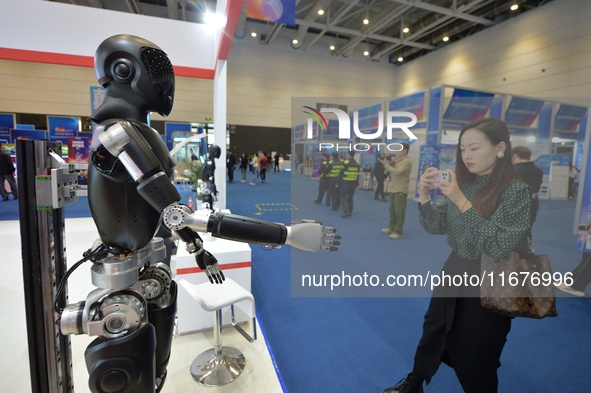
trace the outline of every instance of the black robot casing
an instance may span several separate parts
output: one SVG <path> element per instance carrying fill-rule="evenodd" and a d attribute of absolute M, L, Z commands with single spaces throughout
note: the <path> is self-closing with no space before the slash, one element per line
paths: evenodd
<path fill-rule="evenodd" d="M 90 151 L 92 163 L 88 172 L 89 204 L 92 215 L 102 240 L 108 245 L 130 251 L 134 251 L 148 244 L 159 228 L 161 215 L 137 191 L 137 184 L 129 175 L 120 160 L 101 147 L 97 136 L 108 126 L 121 118 L 130 122 L 144 138 L 162 165 L 162 169 L 168 177 L 172 176 L 175 164 L 171 157 L 165 144 L 158 132 L 147 125 L 147 117 L 150 112 L 156 112 L 164 116 L 169 114 L 173 106 L 175 80 L 172 66 L 168 57 L 159 47 L 147 40 L 136 36 L 123 34 L 110 37 L 101 43 L 95 54 L 95 70 L 98 80 L 106 89 L 105 99 L 92 117 L 93 121 L 99 124 L 94 133 Z"/>

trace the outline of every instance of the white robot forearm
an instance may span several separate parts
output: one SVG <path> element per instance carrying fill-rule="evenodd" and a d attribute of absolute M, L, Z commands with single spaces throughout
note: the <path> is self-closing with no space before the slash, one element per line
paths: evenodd
<path fill-rule="evenodd" d="M 289 227 L 282 224 L 269 222 L 232 214 L 217 213 L 205 210 L 194 212 L 182 205 L 176 204 L 164 209 L 163 221 L 166 226 L 175 231 L 188 227 L 200 232 L 210 232 L 212 236 L 235 241 L 259 244 L 275 247 L 285 244 L 297 249 L 311 252 L 324 251 L 337 251 L 340 237 L 334 228 L 324 226 L 320 222 L 312 220 L 303 220 L 292 222 Z"/>

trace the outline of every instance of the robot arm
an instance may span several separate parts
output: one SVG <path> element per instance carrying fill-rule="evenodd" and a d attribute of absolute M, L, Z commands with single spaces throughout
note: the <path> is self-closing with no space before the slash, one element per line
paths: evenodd
<path fill-rule="evenodd" d="M 164 225 L 176 231 L 190 228 L 202 232 L 210 232 L 212 236 L 235 241 L 266 245 L 274 247 L 286 244 L 294 248 L 310 252 L 325 251 L 337 251 L 340 237 L 334 228 L 323 226 L 320 222 L 312 220 L 304 220 L 292 222 L 290 226 L 250 218 L 233 214 L 213 213 L 206 211 L 193 212 L 184 206 L 176 204 L 165 209 L 163 219 Z"/>

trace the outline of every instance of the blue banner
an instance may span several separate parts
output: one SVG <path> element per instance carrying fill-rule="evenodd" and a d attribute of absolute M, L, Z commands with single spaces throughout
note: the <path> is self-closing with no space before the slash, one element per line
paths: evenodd
<path fill-rule="evenodd" d="M 77 137 L 75 138 L 68 138 L 67 144 L 68 148 L 68 162 L 84 163 L 88 163 L 89 156 L 90 138 Z"/>
<path fill-rule="evenodd" d="M 40 140 L 47 139 L 47 131 L 43 130 L 11 130 L 11 137 L 14 144 L 17 139 L 21 139 Z"/>
<path fill-rule="evenodd" d="M 505 114 L 505 122 L 509 128 L 515 127 L 520 128 L 530 128 L 538 116 L 545 102 L 542 101 L 517 97 L 513 97 L 510 102 Z"/>
<path fill-rule="evenodd" d="M 193 135 L 191 131 L 191 123 L 181 123 L 165 122 L 165 140 L 167 147 L 169 151 L 173 149 L 173 142 L 176 138 L 180 138 L 185 139 Z"/>
<path fill-rule="evenodd" d="M 486 116 L 492 103 L 494 98 L 494 94 L 468 90 L 454 89 L 453 95 L 447 108 L 443 116 L 443 120 L 462 124 L 466 124 L 470 122 Z"/>
<path fill-rule="evenodd" d="M 5 131 L 6 133 L 11 129 L 15 128 L 15 114 L 1 113 L 0 114 L 0 131 L 0 135 L 4 134 Z"/>
<path fill-rule="evenodd" d="M 439 138 L 441 123 L 440 115 L 441 107 L 441 97 L 442 89 L 441 87 L 431 88 L 430 96 L 429 115 L 427 121 L 427 138 L 426 145 L 437 145 L 439 142 Z"/>
<path fill-rule="evenodd" d="M 47 117 L 47 121 L 49 133 L 49 140 L 56 140 L 62 138 L 76 137 L 80 129 L 80 117 L 49 116 Z"/>
<path fill-rule="evenodd" d="M 556 136 L 568 139 L 577 139 L 579 130 L 578 127 L 587 111 L 587 107 L 581 107 L 570 105 L 561 104 L 558 109 L 554 121 L 554 136 Z"/>

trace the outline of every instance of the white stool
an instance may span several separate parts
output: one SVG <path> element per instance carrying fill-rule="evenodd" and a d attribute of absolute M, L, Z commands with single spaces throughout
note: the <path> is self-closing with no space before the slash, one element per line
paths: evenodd
<path fill-rule="evenodd" d="M 238 377 L 244 369 L 246 363 L 244 355 L 236 348 L 222 346 L 222 311 L 224 307 L 230 306 L 232 326 L 250 342 L 256 340 L 257 336 L 254 299 L 251 293 L 231 279 L 227 277 L 222 284 L 216 284 L 206 283 L 195 285 L 183 279 L 179 282 L 200 305 L 205 311 L 215 311 L 213 329 L 214 347 L 198 355 L 193 361 L 190 368 L 191 374 L 194 380 L 202 386 L 219 386 L 229 383 Z M 252 318 L 253 328 L 253 333 L 252 337 L 237 324 L 234 313 L 234 304 L 246 300 L 250 306 L 246 313 Z"/>

